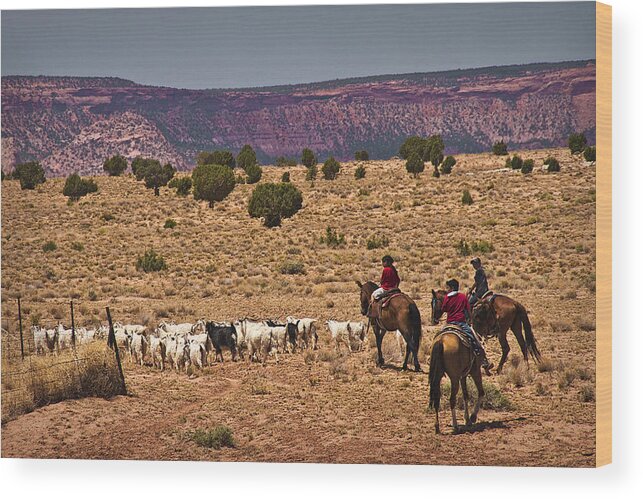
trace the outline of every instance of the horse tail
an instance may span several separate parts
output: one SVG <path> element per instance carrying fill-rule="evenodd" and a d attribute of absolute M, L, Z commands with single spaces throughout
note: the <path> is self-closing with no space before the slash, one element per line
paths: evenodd
<path fill-rule="evenodd" d="M 421 338 L 421 319 L 419 309 L 415 303 L 409 303 L 409 314 L 410 324 L 412 331 L 412 337 L 417 353 L 419 349 Z"/>
<path fill-rule="evenodd" d="M 441 391 L 441 380 L 445 373 L 443 355 L 444 348 L 442 342 L 439 340 L 434 343 L 432 348 L 430 361 L 429 374 L 430 391 L 429 396 L 429 407 L 438 411 L 440 407 Z"/>
<path fill-rule="evenodd" d="M 525 333 L 525 338 L 526 344 L 528 351 L 531 355 L 535 361 L 540 362 L 541 356 L 532 330 L 530 321 L 526 310 L 524 306 L 520 304 L 517 304 L 518 314 L 523 326 Z"/>

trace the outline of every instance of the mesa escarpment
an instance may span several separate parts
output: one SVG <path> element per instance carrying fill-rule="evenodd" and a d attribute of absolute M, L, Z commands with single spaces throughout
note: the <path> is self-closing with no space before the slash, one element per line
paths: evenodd
<path fill-rule="evenodd" d="M 444 137 L 447 153 L 478 152 L 488 150 L 492 142 L 502 139 L 515 149 L 563 146 L 569 133 L 582 130 L 592 142 L 595 134 L 595 66 L 592 60 L 565 63 L 541 64 L 444 72 L 357 78 L 318 83 L 251 89 L 215 90 L 194 90 L 147 86 L 118 78 L 2 77 L 3 169 L 9 172 L 18 161 L 40 160 L 49 175 L 65 175 L 74 171 L 84 174 L 101 173 L 104 158 L 117 152 L 131 159 L 139 154 L 155 156 L 184 170 L 192 167 L 197 151 L 222 148 L 238 151 L 245 142 L 252 145 L 263 162 L 281 155 L 298 157 L 304 147 L 310 147 L 321 157 L 333 154 L 342 160 L 351 157 L 356 149 L 368 149 L 371 158 L 388 158 L 397 153 L 400 144 L 407 136 L 440 133 Z"/>

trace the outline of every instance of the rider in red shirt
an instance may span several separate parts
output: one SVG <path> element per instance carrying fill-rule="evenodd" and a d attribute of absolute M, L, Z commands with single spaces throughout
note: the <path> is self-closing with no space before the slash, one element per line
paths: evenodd
<path fill-rule="evenodd" d="M 372 299 L 377 300 L 387 292 L 398 288 L 400 283 L 400 279 L 396 269 L 393 264 L 394 260 L 390 255 L 387 255 L 382 258 L 383 269 L 380 281 L 380 287 L 375 290 L 372 294 Z"/>
<path fill-rule="evenodd" d="M 467 335 L 470 339 L 474 353 L 480 360 L 482 366 L 485 370 L 486 374 L 490 375 L 489 371 L 493 366 L 488 360 L 484 349 L 477 336 L 469 324 L 471 311 L 469 302 L 465 295 L 459 292 L 459 283 L 456 279 L 452 279 L 446 282 L 447 294 L 442 304 L 442 312 L 446 312 L 447 316 L 447 323 L 459 326 Z"/>

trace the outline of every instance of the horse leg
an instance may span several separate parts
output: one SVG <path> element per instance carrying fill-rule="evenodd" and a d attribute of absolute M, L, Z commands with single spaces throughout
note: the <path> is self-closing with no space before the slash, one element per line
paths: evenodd
<path fill-rule="evenodd" d="M 407 341 L 406 348 L 406 352 L 403 365 L 402 368 L 404 371 L 407 370 L 407 364 L 409 356 L 410 356 L 411 350 L 408 342 Z"/>
<path fill-rule="evenodd" d="M 478 395 L 475 406 L 470 418 L 470 421 L 473 425 L 477 420 L 477 415 L 481 405 L 484 399 L 485 394 L 482 381 L 482 377 L 479 364 L 476 361 L 476 365 L 472 369 L 470 373 L 472 377 L 477 389 Z"/>
<path fill-rule="evenodd" d="M 518 342 L 522 352 L 525 362 L 528 363 L 528 352 L 525 340 L 523 335 L 522 328 L 522 323 L 519 316 L 517 314 L 511 326 L 511 329 Z"/>
<path fill-rule="evenodd" d="M 468 403 L 469 397 L 467 385 L 467 377 L 465 376 L 459 380 L 462 388 L 464 404 L 464 409 L 465 423 L 468 427 L 470 424 L 470 420 L 468 408 Z"/>
<path fill-rule="evenodd" d="M 377 364 L 378 366 L 382 366 L 384 365 L 384 361 L 382 353 L 382 344 L 383 334 L 379 327 L 374 325 L 374 333 L 376 337 L 377 348 L 378 352 L 378 359 Z"/>
<path fill-rule="evenodd" d="M 502 350 L 502 355 L 499 364 L 497 368 L 497 373 L 501 373 L 504 364 L 508 356 L 510 349 L 506 336 L 506 331 L 500 331 L 498 337 Z"/>
<path fill-rule="evenodd" d="M 451 410 L 453 431 L 454 434 L 458 432 L 458 427 L 456 414 L 456 410 L 457 396 L 459 389 L 459 380 L 455 380 L 450 377 L 451 383 L 450 406 Z"/>

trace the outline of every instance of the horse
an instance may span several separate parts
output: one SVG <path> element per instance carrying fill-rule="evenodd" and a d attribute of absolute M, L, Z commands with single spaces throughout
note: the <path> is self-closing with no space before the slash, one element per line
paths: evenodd
<path fill-rule="evenodd" d="M 403 293 L 391 298 L 387 306 L 381 310 L 381 315 L 377 318 L 369 317 L 369 324 L 372 325 L 376 340 L 378 352 L 377 366 L 383 366 L 384 362 L 382 354 L 382 340 L 386 332 L 399 330 L 406 342 L 406 354 L 402 368 L 406 371 L 408 360 L 412 353 L 415 371 L 421 371 L 418 356 L 418 351 L 421 339 L 421 319 L 419 309 L 413 300 Z M 379 287 L 373 282 L 369 281 L 363 284 L 359 281 L 355 281 L 360 290 L 361 314 L 367 317 L 372 293 Z"/>
<path fill-rule="evenodd" d="M 472 315 L 473 326 L 478 333 L 487 336 L 497 336 L 502 349 L 502 355 L 496 372 L 500 373 L 507 358 L 510 348 L 506 337 L 508 329 L 511 328 L 521 349 L 525 362 L 528 362 L 529 353 L 537 363 L 542 359 L 538 348 L 525 307 L 518 302 L 504 295 L 491 295 L 480 299 L 474 304 Z M 522 332 L 524 327 L 524 339 Z"/>
<path fill-rule="evenodd" d="M 466 426 L 476 422 L 478 413 L 485 394 L 482 382 L 481 368 L 480 363 L 472 351 L 455 332 L 450 332 L 448 327 L 442 330 L 435 338 L 432 346 L 429 370 L 429 408 L 435 410 L 435 433 L 440 434 L 439 414 L 441 394 L 441 381 L 446 373 L 449 377 L 451 386 L 450 403 L 453 429 L 453 433 L 458 433 L 458 426 L 455 408 L 460 385 L 463 393 L 465 422 Z M 477 389 L 478 395 L 473 412 L 469 416 L 468 407 L 469 395 L 466 382 L 468 374 L 472 377 Z"/>

